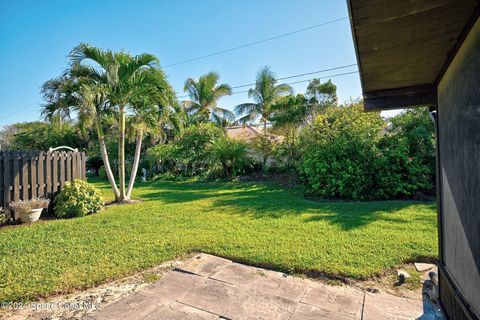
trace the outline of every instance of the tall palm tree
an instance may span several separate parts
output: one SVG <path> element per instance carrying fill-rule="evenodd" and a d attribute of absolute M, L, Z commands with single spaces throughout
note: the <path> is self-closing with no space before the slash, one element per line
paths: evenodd
<path fill-rule="evenodd" d="M 219 76 L 216 72 L 210 72 L 200 77 L 196 80 L 191 78 L 187 79 L 184 86 L 184 91 L 188 93 L 190 100 L 184 101 L 187 113 L 191 114 L 195 114 L 194 118 L 199 122 L 204 121 L 208 121 L 213 113 L 214 114 L 233 118 L 233 113 L 226 109 L 217 106 L 217 103 L 220 98 L 224 96 L 231 95 L 232 91 L 230 86 L 226 84 L 218 84 Z"/>
<path fill-rule="evenodd" d="M 275 75 L 268 66 L 265 66 L 260 69 L 256 76 L 255 88 L 249 89 L 248 93 L 248 97 L 253 99 L 255 103 L 244 103 L 236 106 L 234 111 L 240 117 L 236 122 L 244 124 L 248 122 L 253 122 L 259 119 L 262 124 L 263 122 L 264 132 L 266 132 L 266 128 L 269 116 L 271 112 L 271 106 L 281 97 L 293 92 L 292 88 L 287 84 L 277 84 L 277 80 L 275 79 Z"/>
<path fill-rule="evenodd" d="M 42 91 L 44 98 L 47 102 L 42 109 L 42 115 L 47 119 L 51 119 L 57 115 L 77 113 L 80 127 L 83 131 L 86 128 L 95 127 L 100 145 L 100 150 L 106 173 L 116 200 L 119 196 L 119 191 L 110 165 L 103 128 L 103 123 L 106 118 L 112 115 L 112 110 L 108 100 L 105 87 L 100 83 L 91 80 L 86 78 L 76 77 L 82 74 L 75 74 L 76 70 L 72 69 L 69 73 L 48 81 L 43 84 Z"/>
<path fill-rule="evenodd" d="M 158 59 L 154 56 L 146 53 L 135 56 L 132 56 L 125 52 L 114 52 L 110 50 L 103 50 L 87 44 L 82 43 L 71 51 L 70 57 L 71 67 L 82 71 L 86 77 L 93 79 L 102 79 L 108 92 L 108 98 L 110 103 L 118 109 L 118 130 L 119 192 L 118 201 L 122 202 L 129 200 L 126 193 L 125 176 L 125 140 L 126 118 L 126 109 L 128 108 L 137 88 L 147 85 L 152 78 L 144 75 L 153 69 L 159 69 Z"/>
<path fill-rule="evenodd" d="M 130 102 L 131 108 L 133 115 L 129 117 L 129 123 L 130 130 L 135 136 L 136 145 L 133 164 L 129 182 L 126 193 L 127 199 L 130 199 L 137 173 L 140 160 L 143 136 L 146 132 L 156 136 L 165 135 L 165 124 L 178 133 L 180 129 L 180 120 L 177 113 L 175 95 L 173 88 L 169 85 L 163 72 L 159 70 L 154 69 L 144 75 L 150 77 L 150 81 L 145 83 L 144 85 L 135 89 L 135 93 Z"/>

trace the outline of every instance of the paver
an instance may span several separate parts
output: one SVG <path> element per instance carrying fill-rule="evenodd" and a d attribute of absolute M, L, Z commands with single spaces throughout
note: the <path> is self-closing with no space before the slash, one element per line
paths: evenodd
<path fill-rule="evenodd" d="M 124 299 L 122 299 L 90 314 L 89 317 L 98 320 L 122 320 L 141 319 L 163 305 L 157 305 L 156 301 L 156 297 L 143 292 L 137 292 Z"/>
<path fill-rule="evenodd" d="M 340 314 L 332 311 L 328 311 L 323 309 L 316 306 L 300 303 L 297 308 L 291 316 L 290 320 L 316 320 L 320 319 L 325 320 L 353 320 L 360 319 L 347 314 Z"/>
<path fill-rule="evenodd" d="M 339 314 L 347 315 L 360 320 L 362 311 L 364 296 L 364 292 L 345 286 L 329 286 L 321 284 L 315 284 L 307 290 L 301 301 L 303 303 L 316 306 L 324 310 L 330 311 Z"/>
<path fill-rule="evenodd" d="M 352 320 L 359 319 L 370 320 L 385 319 L 400 320 L 409 319 L 436 320 L 440 319 L 428 300 L 414 300 L 396 297 L 385 293 L 370 293 L 347 286 L 331 286 L 310 280 L 286 275 L 282 273 L 248 266 L 205 254 L 200 254 L 173 270 L 159 280 L 138 292 L 89 314 L 85 319 L 148 320 L 162 319 L 203 320 L 229 319 L 296 320 L 314 319 L 333 320 Z"/>
<path fill-rule="evenodd" d="M 261 269 L 256 268 L 236 263 L 232 263 L 216 273 L 211 276 L 210 278 L 226 282 L 233 284 L 242 286 L 247 288 L 251 287 L 256 280 L 260 277 L 262 277 L 261 273 Z"/>
<path fill-rule="evenodd" d="M 206 254 L 198 254 L 193 258 L 187 261 L 178 268 L 178 269 L 205 277 L 209 277 L 221 270 L 225 267 L 232 263 L 232 261 L 218 257 Z"/>
<path fill-rule="evenodd" d="M 260 276 L 253 284 L 251 288 L 267 294 L 271 296 L 278 296 L 286 298 L 298 302 L 304 294 L 307 287 L 307 282 L 302 279 L 295 277 L 289 276 L 285 274 L 268 270 L 264 270 Z"/>
<path fill-rule="evenodd" d="M 176 320 L 214 320 L 219 319 L 219 316 L 196 308 L 176 302 L 172 303 L 162 307 L 151 313 L 145 318 L 142 320 L 157 320 L 161 319 Z"/>
<path fill-rule="evenodd" d="M 398 320 L 415 319 L 420 318 L 424 313 L 422 301 L 419 301 L 403 298 L 396 297 L 386 293 L 381 292 L 379 293 L 367 293 L 365 297 L 363 316 L 363 320 L 381 320 L 385 319 Z"/>

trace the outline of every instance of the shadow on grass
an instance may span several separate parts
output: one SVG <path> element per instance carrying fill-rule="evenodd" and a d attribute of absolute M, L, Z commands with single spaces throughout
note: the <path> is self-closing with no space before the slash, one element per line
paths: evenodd
<path fill-rule="evenodd" d="M 397 201 L 348 202 L 344 201 L 321 201 L 307 200 L 299 190 L 287 190 L 277 186 L 266 184 L 242 183 L 203 183 L 181 182 L 157 182 L 143 186 L 141 196 L 144 201 L 160 201 L 166 203 L 182 203 L 199 201 L 209 199 L 212 208 L 227 213 L 249 215 L 256 219 L 269 218 L 280 218 L 293 215 L 302 215 L 304 222 L 328 221 L 330 223 L 340 225 L 343 229 L 348 230 L 364 226 L 372 222 L 381 220 L 387 222 L 393 227 L 411 222 L 412 217 L 406 217 L 390 214 L 414 205 L 424 204 L 429 208 L 435 208 L 434 204 L 429 202 Z M 425 221 L 425 223 L 434 222 L 436 218 L 432 216 L 433 221 Z"/>

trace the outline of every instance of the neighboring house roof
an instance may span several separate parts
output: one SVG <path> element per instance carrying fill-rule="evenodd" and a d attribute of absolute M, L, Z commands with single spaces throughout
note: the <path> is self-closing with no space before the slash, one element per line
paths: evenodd
<path fill-rule="evenodd" d="M 418 0 L 414 1 L 396 0 L 385 1 L 373 0 L 348 0 L 350 18 L 362 85 L 365 110 L 380 110 L 401 108 L 435 103 L 436 95 L 436 86 L 471 28 L 479 16 L 479 0 Z"/>
<path fill-rule="evenodd" d="M 256 127 L 254 126 L 233 126 L 235 127 L 230 127 L 226 129 L 227 136 L 230 138 L 237 140 L 251 141 L 252 139 L 262 133 L 262 131 Z"/>

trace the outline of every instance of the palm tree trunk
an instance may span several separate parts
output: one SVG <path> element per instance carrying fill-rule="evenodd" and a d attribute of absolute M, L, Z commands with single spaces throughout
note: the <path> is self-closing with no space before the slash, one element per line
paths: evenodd
<path fill-rule="evenodd" d="M 136 141 L 136 146 L 134 160 L 133 164 L 130 178 L 126 194 L 127 198 L 130 199 L 137 173 L 140 160 L 141 149 L 143 136 L 143 131 L 139 130 L 137 134 Z"/>
<path fill-rule="evenodd" d="M 110 166 L 107 149 L 106 147 L 104 134 L 100 124 L 97 120 L 97 133 L 99 138 L 100 148 L 102 159 L 103 161 L 106 174 L 111 186 L 116 200 L 119 198 L 119 191 L 116 185 L 115 179 L 112 170 Z"/>
<path fill-rule="evenodd" d="M 118 157 L 119 163 L 118 165 L 120 190 L 119 199 L 120 202 L 128 199 L 126 195 L 125 184 L 125 106 L 120 106 L 119 111 L 119 126 L 118 149 Z"/>

